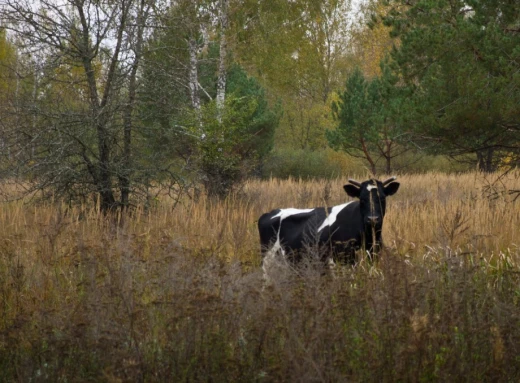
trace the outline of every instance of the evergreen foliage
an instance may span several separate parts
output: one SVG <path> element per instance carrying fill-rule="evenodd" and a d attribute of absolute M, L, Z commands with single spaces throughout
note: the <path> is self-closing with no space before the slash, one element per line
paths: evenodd
<path fill-rule="evenodd" d="M 408 129 L 416 134 L 418 141 L 436 151 L 455 156 L 471 153 L 476 154 L 480 170 L 492 171 L 505 156 L 520 153 L 520 42 L 520 2 L 504 0 L 480 1 L 434 1 L 430 0 L 406 1 L 388 1 L 392 9 L 383 19 L 384 23 L 392 28 L 392 32 L 401 42 L 391 53 L 393 71 L 402 80 L 399 86 L 405 85 L 413 88 L 413 97 L 409 98 L 403 121 Z"/>
<path fill-rule="evenodd" d="M 387 66 L 383 64 L 380 77 L 367 79 L 358 67 L 347 79 L 345 91 L 339 95 L 339 100 L 333 103 L 333 114 L 338 123 L 337 129 L 327 131 L 327 138 L 330 146 L 335 149 L 344 151 L 352 156 L 362 158 L 367 161 L 373 174 L 378 172 L 378 162 L 382 159 L 384 160 L 386 173 L 392 173 L 392 160 L 408 151 L 404 139 L 409 137 L 403 132 L 400 117 L 404 98 L 406 94 L 406 88 L 397 86 L 397 79 L 391 72 Z"/>
<path fill-rule="evenodd" d="M 217 106 L 215 100 L 205 104 L 200 113 L 189 109 L 184 121 L 174 129 L 181 128 L 179 133 L 190 137 L 190 146 L 193 150 L 194 157 L 206 190 L 211 196 L 224 197 L 232 190 L 240 186 L 241 182 L 256 169 L 263 157 L 267 155 L 273 146 L 274 131 L 278 123 L 280 110 L 269 108 L 263 90 L 255 79 L 248 76 L 239 65 L 235 65 L 230 69 L 226 101 L 220 113 L 220 119 L 216 118 L 217 112 Z"/>

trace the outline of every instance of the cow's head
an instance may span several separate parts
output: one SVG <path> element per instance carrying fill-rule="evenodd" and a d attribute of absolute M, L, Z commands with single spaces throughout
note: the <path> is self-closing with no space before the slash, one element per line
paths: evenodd
<path fill-rule="evenodd" d="M 400 184 L 395 181 L 396 177 L 391 177 L 383 182 L 373 179 L 361 183 L 349 178 L 349 184 L 344 185 L 344 189 L 349 196 L 359 198 L 360 202 L 360 210 L 364 226 L 366 232 L 375 230 L 379 232 L 381 231 L 386 208 L 386 197 L 395 194 L 399 188 Z"/>

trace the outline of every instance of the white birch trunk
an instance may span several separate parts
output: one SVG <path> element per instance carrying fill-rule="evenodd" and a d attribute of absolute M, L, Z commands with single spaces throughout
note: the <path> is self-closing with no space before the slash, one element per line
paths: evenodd
<path fill-rule="evenodd" d="M 219 122 L 222 122 L 222 112 L 224 105 L 225 100 L 226 76 L 226 66 L 227 44 L 226 36 L 228 24 L 228 17 L 227 12 L 228 0 L 220 0 L 219 15 L 221 29 L 220 42 L 220 50 L 218 70 L 217 93 L 216 99 L 217 111 L 217 117 Z"/>
<path fill-rule="evenodd" d="M 192 106 L 199 114 L 200 108 L 200 99 L 198 89 L 198 73 L 197 66 L 198 62 L 197 55 L 197 43 L 194 37 L 190 37 L 189 42 L 190 67 L 189 70 L 189 87 Z"/>

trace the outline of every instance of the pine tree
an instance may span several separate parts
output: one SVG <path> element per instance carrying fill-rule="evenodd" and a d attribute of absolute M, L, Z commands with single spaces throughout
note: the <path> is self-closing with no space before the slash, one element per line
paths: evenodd
<path fill-rule="evenodd" d="M 392 34 L 400 39 L 400 45 L 392 51 L 393 69 L 403 82 L 414 89 L 414 95 L 409 99 L 408 112 L 403 122 L 420 137 L 428 138 L 423 142 L 438 152 L 455 156 L 470 153 L 476 156 L 479 168 L 484 171 L 493 171 L 503 157 L 520 152 L 520 78 L 520 3 L 508 0 L 474 0 L 470 1 L 454 0 L 420 0 L 412 1 L 397 0 L 389 2 L 393 9 L 382 19 L 392 30 Z"/>
<path fill-rule="evenodd" d="M 403 101 L 406 97 L 406 88 L 397 86 L 397 79 L 385 64 L 381 64 L 381 76 L 368 80 L 359 68 L 355 70 L 347 80 L 345 90 L 339 96 L 339 100 L 334 103 L 334 115 L 338 124 L 335 130 L 327 131 L 327 138 L 330 146 L 337 150 L 341 150 L 355 157 L 362 158 L 368 162 L 371 172 L 375 175 L 378 171 L 378 164 L 381 159 L 385 162 L 384 170 L 387 174 L 392 172 L 392 160 L 406 152 L 409 148 L 403 138 L 408 136 L 404 134 L 400 118 Z"/>

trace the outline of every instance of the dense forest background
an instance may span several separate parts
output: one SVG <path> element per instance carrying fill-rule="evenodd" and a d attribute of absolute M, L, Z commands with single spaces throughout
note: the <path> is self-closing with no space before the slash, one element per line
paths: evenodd
<path fill-rule="evenodd" d="M 166 1 L 144 0 L 1 0 L 0 11 L 0 175 L 11 196 L 14 182 L 20 192 L 41 198 L 62 197 L 70 201 L 85 200 L 95 195 L 102 209 L 124 208 L 140 202 L 153 200 L 155 193 L 167 191 L 174 197 L 187 193 L 224 197 L 250 177 L 331 177 L 348 174 L 477 170 L 488 172 L 519 166 L 520 149 L 520 3 L 513 0 L 367 0 L 359 3 L 348 0 L 188 0 Z"/>

